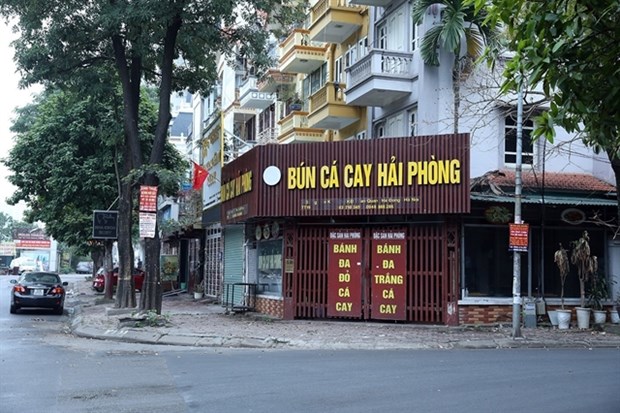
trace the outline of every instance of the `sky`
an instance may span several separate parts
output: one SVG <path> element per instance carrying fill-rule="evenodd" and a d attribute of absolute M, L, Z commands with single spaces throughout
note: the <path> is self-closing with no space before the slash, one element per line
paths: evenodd
<path fill-rule="evenodd" d="M 0 67 L 0 146 L 2 150 L 0 153 L 0 158 L 5 158 L 8 154 L 14 142 L 14 136 L 10 131 L 11 121 L 14 117 L 14 108 L 23 106 L 32 101 L 32 90 L 21 90 L 18 88 L 19 76 L 16 70 L 13 60 L 14 51 L 10 46 L 11 41 L 16 37 L 11 32 L 10 28 L 4 21 L 0 20 L 0 56 L 2 60 Z M 0 212 L 3 212 L 11 216 L 15 219 L 22 220 L 25 205 L 21 203 L 15 206 L 11 206 L 6 203 L 6 198 L 13 194 L 16 188 L 8 182 L 7 176 L 11 174 L 4 165 L 0 164 Z"/>

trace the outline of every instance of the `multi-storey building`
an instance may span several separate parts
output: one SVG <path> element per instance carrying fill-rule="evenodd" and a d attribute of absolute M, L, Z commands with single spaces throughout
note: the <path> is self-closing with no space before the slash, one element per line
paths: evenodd
<path fill-rule="evenodd" d="M 522 220 L 529 225 L 527 246 L 521 254 L 520 295 L 537 303 L 538 312 L 559 305 L 559 281 L 552 257 L 560 241 L 566 247 L 587 229 L 603 276 L 620 278 L 620 244 L 600 222 L 614 219 L 615 203 L 612 171 L 605 157 L 586 148 L 578 138 L 560 130 L 554 143 L 530 140 L 536 106 L 531 99 L 532 93 L 526 94 L 523 120 L 518 123 L 516 97 L 498 96 L 498 75 L 482 65 L 464 65 L 459 83 L 460 105 L 456 105 L 452 72 L 453 54 L 440 49 L 439 66 L 425 65 L 419 52 L 421 39 L 441 18 L 441 7 L 430 7 L 419 25 L 412 21 L 410 0 L 320 0 L 310 7 L 306 26 L 294 29 L 278 45 L 278 66 L 264 73 L 254 73 L 250 62 L 239 61 L 237 67 L 222 66 L 219 130 L 216 121 L 201 129 L 200 137 L 211 136 L 202 152 L 201 164 L 219 168 L 212 179 L 214 205 L 202 198 L 222 236 L 205 261 L 216 260 L 226 283 L 238 286 L 227 300 L 238 306 L 288 318 L 384 319 L 443 324 L 484 323 L 510 320 L 513 300 L 513 252 L 517 239 L 510 239 L 509 224 L 514 221 L 517 126 L 523 127 L 523 181 Z M 573 273 L 566 285 L 567 303 L 577 305 L 578 283 Z M 223 151 L 219 163 L 207 152 L 220 138 Z M 222 285 L 218 293 L 227 296 Z"/>

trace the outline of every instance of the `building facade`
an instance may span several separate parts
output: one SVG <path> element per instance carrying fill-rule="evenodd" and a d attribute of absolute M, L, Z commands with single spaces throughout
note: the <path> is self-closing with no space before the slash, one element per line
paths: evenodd
<path fill-rule="evenodd" d="M 412 1 L 385 0 L 321 0 L 311 5 L 305 26 L 292 29 L 288 37 L 273 43 L 277 66 L 258 74 L 250 62 L 239 58 L 234 68 L 222 61 L 220 95 L 203 115 L 194 134 L 203 138 L 199 158 L 213 178 L 203 189 L 204 216 L 211 216 L 211 243 L 205 261 L 220 282 L 212 294 L 235 305 L 286 318 L 340 318 L 383 319 L 441 324 L 502 322 L 511 319 L 513 266 L 508 224 L 514 220 L 517 118 L 516 96 L 499 96 L 499 73 L 468 61 L 459 80 L 460 106 L 456 106 L 451 53 L 440 49 L 438 66 L 425 65 L 420 54 L 421 38 L 441 20 L 441 8 L 432 6 L 419 24 L 412 22 Z M 600 275 L 620 281 L 620 243 L 603 223 L 615 219 L 616 204 L 613 173 L 606 157 L 585 147 L 579 138 L 559 129 L 554 143 L 531 140 L 534 118 L 540 109 L 528 92 L 521 124 L 523 139 L 523 221 L 529 225 L 527 250 L 521 253 L 521 297 L 536 303 L 539 312 L 559 305 L 559 279 L 552 258 L 560 241 L 566 248 L 586 230 L 590 234 L 593 253 L 599 257 Z M 577 305 L 578 287 L 574 270 L 564 291 L 570 305 Z M 388 268 L 381 274 L 380 241 L 385 240 Z M 459 160 L 458 183 L 450 181 L 453 171 L 449 160 Z M 226 285 L 238 285 L 231 297 L 226 297 Z M 352 267 L 338 267 L 338 262 L 348 262 Z M 407 184 L 407 175 L 418 184 Z M 456 192 L 442 192 L 445 186 Z M 221 157 L 212 155 L 220 148 Z"/>

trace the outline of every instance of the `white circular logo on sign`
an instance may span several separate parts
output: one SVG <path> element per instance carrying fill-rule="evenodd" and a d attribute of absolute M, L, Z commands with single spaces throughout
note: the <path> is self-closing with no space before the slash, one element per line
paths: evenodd
<path fill-rule="evenodd" d="M 263 180 L 267 185 L 272 186 L 278 184 L 281 178 L 281 172 L 279 168 L 275 166 L 269 166 L 264 170 L 263 175 Z"/>

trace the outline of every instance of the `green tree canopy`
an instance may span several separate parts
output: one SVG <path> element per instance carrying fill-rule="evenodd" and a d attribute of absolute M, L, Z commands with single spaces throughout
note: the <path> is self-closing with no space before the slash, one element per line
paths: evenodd
<path fill-rule="evenodd" d="M 82 2 L 62 0 L 35 1 L 25 0 L 0 0 L 0 15 L 16 17 L 20 37 L 15 41 L 17 65 L 22 72 L 24 85 L 38 82 L 62 84 L 77 83 L 86 86 L 98 67 L 114 67 L 123 93 L 123 114 L 124 142 L 121 174 L 124 178 L 144 165 L 161 165 L 171 115 L 170 102 L 171 92 L 183 90 L 208 92 L 217 79 L 218 56 L 249 59 L 259 70 L 269 63 L 266 45 L 269 35 L 267 25 L 276 23 L 285 29 L 292 20 L 305 18 L 305 2 L 292 2 L 284 4 L 279 0 L 205 1 L 199 0 L 175 0 L 166 2 L 151 0 L 136 1 L 114 0 L 99 2 Z M 119 201 L 119 256 L 120 272 L 116 306 L 133 307 L 136 300 L 132 286 L 133 251 L 131 242 L 132 182 L 123 180 Z M 159 99 L 157 121 L 149 156 L 143 158 L 139 126 L 141 86 L 143 82 L 157 86 Z M 153 239 L 145 239 L 145 267 L 147 274 L 146 289 L 142 291 L 141 309 L 161 311 L 161 285 L 159 281 L 159 240 L 157 236 Z M 150 168 L 142 181 L 148 185 L 159 185 L 159 178 Z"/>
<path fill-rule="evenodd" d="M 13 173 L 8 180 L 18 188 L 7 201 L 14 204 L 22 200 L 28 205 L 27 215 L 30 220 L 39 221 L 46 223 L 46 232 L 60 242 L 87 252 L 92 233 L 92 211 L 98 209 L 107 209 L 113 206 L 118 195 L 117 165 L 121 158 L 118 154 L 118 146 L 122 142 L 121 111 L 119 107 L 122 101 L 120 95 L 109 88 L 107 94 L 96 96 L 84 96 L 80 93 L 47 89 L 34 103 L 19 109 L 12 130 L 17 133 L 15 145 L 4 162 Z M 175 178 L 166 180 L 169 191 L 177 191 L 185 164 L 173 145 L 167 145 L 164 165 L 177 170 Z M 152 130 L 156 120 L 154 104 L 142 104 L 144 111 L 141 118 L 146 124 L 143 128 Z M 145 133 L 144 151 L 150 151 L 151 141 Z"/>
<path fill-rule="evenodd" d="M 484 0 L 468 0 L 479 9 L 489 13 L 491 22 L 500 22 L 506 26 L 509 35 L 510 47 L 515 53 L 506 70 L 507 80 L 504 88 L 515 90 L 521 82 L 531 86 L 541 85 L 549 103 L 549 110 L 544 112 L 537 120 L 535 134 L 553 141 L 555 125 L 561 126 L 570 132 L 580 132 L 586 145 L 606 152 L 615 175 L 618 198 L 618 216 L 620 220 L 620 115 L 620 61 L 620 0 L 553 0 L 549 1 L 493 0 L 489 3 Z"/>

